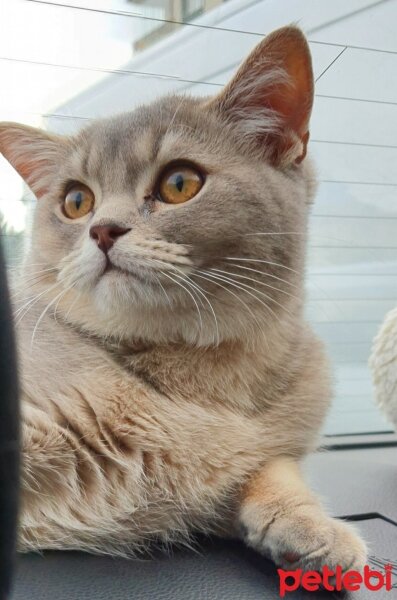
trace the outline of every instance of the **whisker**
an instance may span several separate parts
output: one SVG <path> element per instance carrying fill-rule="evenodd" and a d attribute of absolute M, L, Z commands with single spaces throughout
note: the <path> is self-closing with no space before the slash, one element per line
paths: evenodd
<path fill-rule="evenodd" d="M 52 272 L 56 272 L 56 268 L 50 268 L 48 269 L 41 269 L 36 271 L 28 272 L 19 272 L 18 277 L 19 278 L 15 280 L 17 284 L 21 285 L 27 282 L 31 277 L 35 277 L 35 276 L 48 273 L 52 271 Z"/>
<path fill-rule="evenodd" d="M 297 271 L 285 265 L 276 262 L 268 261 L 263 259 L 247 258 L 228 257 L 224 257 L 224 259 L 222 260 L 238 261 L 257 262 L 266 264 L 279 267 L 288 270 L 297 274 L 299 274 L 299 271 Z"/>
<path fill-rule="evenodd" d="M 56 272 L 57 270 L 56 268 L 52 267 L 44 269 L 42 269 L 35 271 L 31 272 L 25 268 L 24 271 L 25 272 L 30 276 L 31 275 L 33 275 L 41 273 L 52 272 Z M 25 280 L 22 273 L 23 282 Z"/>
<path fill-rule="evenodd" d="M 228 275 L 231 275 L 251 281 L 267 287 L 284 294 L 292 298 L 299 299 L 298 296 L 295 295 L 271 285 L 256 279 L 247 276 L 234 273 L 217 269 L 213 268 L 209 270 L 214 271 Z"/>
<path fill-rule="evenodd" d="M 159 286 L 163 292 L 167 300 L 170 307 L 172 307 L 172 303 L 170 298 L 161 282 L 159 277 L 156 275 L 155 274 L 156 280 Z"/>
<path fill-rule="evenodd" d="M 258 273 L 265 276 L 270 277 L 286 284 L 297 289 L 298 289 L 298 286 L 289 281 L 266 271 L 263 271 L 249 267 L 247 267 L 243 265 L 233 264 L 233 267 Z"/>
<path fill-rule="evenodd" d="M 190 296 L 194 303 L 196 307 L 199 316 L 200 330 L 201 332 L 203 328 L 203 323 L 201 313 L 198 305 L 195 298 L 191 292 L 183 286 L 183 284 L 176 280 L 170 275 L 163 272 L 161 272 L 164 276 L 170 279 L 173 283 L 178 285 Z"/>
<path fill-rule="evenodd" d="M 248 305 L 235 293 L 231 290 L 227 288 L 223 285 L 216 281 L 212 278 L 207 277 L 203 275 L 201 270 L 195 272 L 193 272 L 192 275 L 198 277 L 216 285 L 232 295 L 234 297 L 244 306 L 251 315 L 261 330 L 262 332 L 269 351 L 270 349 L 266 335 L 264 331 L 262 323 L 257 319 L 257 317 Z"/>
<path fill-rule="evenodd" d="M 235 287 L 240 290 L 245 292 L 263 305 L 281 324 L 281 321 L 277 314 L 263 301 L 254 294 L 247 290 L 251 289 L 254 291 L 263 295 L 269 299 L 270 297 L 260 292 L 251 286 L 249 286 L 240 282 L 236 282 L 229 278 L 224 277 L 226 276 L 215 275 L 207 271 L 201 271 L 210 277 L 217 278 L 217 279 Z"/>
<path fill-rule="evenodd" d="M 172 307 L 172 303 L 170 298 L 161 282 L 159 277 L 154 272 L 153 274 L 156 279 L 157 284 L 158 284 L 165 296 L 167 300 L 170 307 Z M 161 261 L 151 258 L 146 257 L 145 260 L 149 261 L 149 263 L 154 264 L 158 262 L 160 263 Z"/>
<path fill-rule="evenodd" d="M 319 285 L 309 277 L 310 278 L 306 278 L 306 285 L 309 287 L 313 287 L 322 293 L 327 301 L 331 302 L 334 307 L 340 312 L 342 311 L 338 302 L 329 297 L 329 295 L 324 288 Z M 278 263 L 274 263 L 270 261 L 255 259 L 238 259 L 241 260 L 246 260 L 254 262 L 258 262 L 278 266 L 284 268 L 294 273 L 299 274 L 299 272 L 284 265 Z M 299 287 L 285 280 L 267 272 L 262 272 L 269 277 L 272 277 L 281 281 L 283 281 L 293 287 Z M 255 271 L 254 269 L 241 265 L 236 264 L 232 263 L 234 267 L 237 268 Z M 327 311 L 321 306 L 321 312 L 327 316 Z M 310 304 L 310 299 L 306 301 Z M 262 273 L 261 270 L 257 272 Z M 232 260 L 231 258 L 226 260 Z"/>
<path fill-rule="evenodd" d="M 194 285 L 195 284 L 186 278 L 178 274 L 173 272 L 173 276 L 177 278 L 179 280 L 181 280 L 198 294 L 201 296 L 197 296 L 198 301 L 200 302 L 200 306 L 204 309 L 205 305 L 201 297 L 202 293 L 201 290 L 199 291 L 198 287 Z"/>
<path fill-rule="evenodd" d="M 268 236 L 289 235 L 302 235 L 304 236 L 308 234 L 305 232 L 255 232 L 257 233 L 252 233 L 242 234 L 242 236 L 256 236 L 254 235 L 263 236 Z"/>
<path fill-rule="evenodd" d="M 213 317 L 215 322 L 215 326 L 217 335 L 217 345 L 219 345 L 220 341 L 219 327 L 218 322 L 215 311 L 205 292 L 201 289 L 199 285 L 192 281 L 189 276 L 180 269 L 173 264 L 172 263 L 168 263 L 174 275 L 186 283 L 189 287 L 193 288 L 196 292 L 202 296 L 209 306 Z M 155 259 L 151 259 L 152 262 L 162 262 Z M 204 306 L 200 297 L 199 299 L 201 303 L 202 307 Z M 174 272 L 176 271 L 180 273 L 179 276 Z"/>
<path fill-rule="evenodd" d="M 65 315 L 64 319 L 66 322 L 72 309 L 76 303 L 81 297 L 82 293 L 81 289 L 76 295 L 76 296 L 72 302 L 71 303 L 66 314 Z M 56 308 L 55 311 L 56 313 Z"/>
<path fill-rule="evenodd" d="M 36 303 L 37 303 L 42 296 L 48 293 L 60 285 L 62 283 L 58 282 L 51 287 L 46 289 L 42 292 L 31 298 L 21 307 L 17 310 L 16 310 L 14 314 L 14 318 L 19 316 L 24 309 L 26 308 L 25 312 L 22 315 L 16 322 L 17 326 Z"/>
<path fill-rule="evenodd" d="M 276 276 L 267 272 L 254 269 L 242 265 L 232 264 L 236 268 L 257 272 L 263 275 L 274 278 L 299 290 L 298 286 L 282 278 Z M 328 297 L 328 295 L 325 290 L 316 284 L 309 281 L 309 284 L 313 285 L 316 288 L 323 293 L 327 300 L 332 303 L 339 311 L 340 309 L 337 302 Z M 319 309 L 323 315 L 327 318 L 329 318 L 329 314 L 327 312 L 321 305 Z M 306 300 L 306 304 L 310 304 L 310 299 Z"/>
<path fill-rule="evenodd" d="M 237 283 L 246 288 L 250 289 L 263 296 L 268 300 L 272 301 L 274 303 L 287 312 L 288 312 L 284 305 L 283 305 L 267 294 L 255 288 L 254 287 L 240 281 L 236 281 L 232 276 L 231 278 L 229 273 L 229 276 L 221 275 L 219 276 L 227 280 L 234 282 L 235 284 Z"/>
<path fill-rule="evenodd" d="M 70 290 L 73 286 L 71 286 L 65 289 L 64 289 L 49 302 L 42 312 L 37 320 L 32 333 L 30 346 L 31 350 L 33 348 L 34 340 L 35 335 L 42 320 L 49 309 L 53 304 Z"/>
<path fill-rule="evenodd" d="M 214 318 L 217 337 L 217 344 L 218 346 L 220 342 L 220 338 L 218 322 L 215 311 L 211 303 L 202 289 L 198 285 L 191 281 L 189 277 L 181 277 L 175 274 L 173 274 L 177 277 L 181 279 L 188 285 L 192 286 L 200 295 L 204 297 L 209 306 L 211 311 Z"/>
<path fill-rule="evenodd" d="M 49 276 L 49 272 L 42 272 L 44 273 L 37 272 L 37 274 L 30 276 L 32 277 L 25 278 L 21 281 L 14 282 L 13 287 L 11 294 L 14 298 L 23 294 L 27 291 L 24 285 L 29 284 L 34 285 L 43 281 Z M 56 272 L 55 268 L 52 272 Z"/>
<path fill-rule="evenodd" d="M 57 312 L 60 301 L 62 299 L 62 295 L 60 295 L 59 299 L 54 309 L 54 319 L 57 323 Z M 72 304 L 73 304 L 77 301 L 75 300 L 81 296 L 81 290 L 76 296 Z M 71 290 L 75 285 L 76 284 L 71 284 L 66 290 L 67 292 Z"/>
<path fill-rule="evenodd" d="M 28 263 L 24 264 L 24 263 L 18 265 L 14 267 L 7 267 L 7 270 L 11 272 L 22 272 L 27 268 L 31 266 L 42 266 L 47 264 L 48 263 L 41 262 L 39 263 Z"/>

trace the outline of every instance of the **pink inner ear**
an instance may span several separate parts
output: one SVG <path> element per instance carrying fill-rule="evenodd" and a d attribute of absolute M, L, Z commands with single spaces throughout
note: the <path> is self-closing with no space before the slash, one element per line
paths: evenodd
<path fill-rule="evenodd" d="M 59 148 L 64 144 L 64 138 L 43 131 L 29 126 L 22 125 L 15 123 L 0 123 L 0 151 L 33 191 L 38 199 L 48 192 L 49 180 L 51 172 L 55 170 L 58 157 Z"/>
<path fill-rule="evenodd" d="M 309 57 L 305 55 L 301 56 L 292 56 L 287 57 L 282 66 L 288 74 L 291 81 L 290 85 L 282 84 L 273 89 L 268 97 L 268 101 L 270 106 L 285 118 L 286 125 L 296 133 L 302 139 L 307 133 L 313 98 L 313 84 L 311 74 L 311 66 Z"/>
<path fill-rule="evenodd" d="M 22 161 L 18 164 L 14 165 L 17 171 L 33 191 L 37 198 L 40 198 L 48 192 L 48 187 L 42 184 L 41 182 L 48 166 L 48 161 L 39 159 L 35 160 Z"/>
<path fill-rule="evenodd" d="M 265 95 L 265 103 L 283 117 L 286 136 L 275 145 L 274 159 L 276 163 L 280 162 L 281 157 L 287 153 L 296 143 L 296 138 L 291 136 L 291 131 L 302 142 L 303 148 L 299 156 L 294 160 L 297 165 L 306 157 L 309 136 L 309 121 L 313 102 L 314 88 L 310 53 L 306 41 L 301 33 L 293 30 L 291 35 L 283 36 L 276 36 L 274 42 L 270 40 L 271 54 L 275 61 L 289 76 L 290 83 L 281 83 L 271 88 Z"/>

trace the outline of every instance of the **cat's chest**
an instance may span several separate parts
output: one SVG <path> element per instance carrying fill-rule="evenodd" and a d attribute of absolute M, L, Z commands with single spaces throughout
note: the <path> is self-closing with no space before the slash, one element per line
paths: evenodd
<path fill-rule="evenodd" d="M 86 443 L 97 449 L 99 455 L 107 455 L 109 465 L 116 465 L 119 460 L 131 467 L 131 475 L 152 483 L 152 489 L 175 490 L 184 497 L 192 488 L 192 482 L 196 481 L 195 493 L 215 495 L 235 484 L 261 460 L 264 430 L 260 419 L 248 416 L 227 399 L 232 390 L 241 403 L 244 390 L 237 394 L 233 371 L 216 369 L 217 365 L 201 355 L 190 361 L 181 353 L 170 357 L 157 355 L 155 360 L 145 361 L 146 369 L 139 360 L 129 368 L 123 367 L 103 349 L 67 330 L 59 344 L 59 330 L 52 332 L 52 322 L 47 329 L 45 338 L 39 337 L 36 341 L 36 352 L 31 352 L 29 335 L 22 335 L 20 341 L 23 383 L 26 394 L 39 406 L 56 420 L 62 415 L 62 426 L 79 432 L 80 444 Z"/>
<path fill-rule="evenodd" d="M 176 345 L 140 350 L 125 353 L 115 350 L 111 352 L 113 358 L 127 374 L 141 381 L 163 396 L 171 400 L 197 404 L 210 411 L 218 406 L 221 413 L 227 406 L 237 412 L 247 414 L 258 410 L 257 399 L 259 386 L 263 397 L 263 390 L 272 387 L 263 375 L 264 366 L 262 357 L 248 355 L 245 350 L 230 344 L 224 344 L 217 348 L 194 349 Z"/>

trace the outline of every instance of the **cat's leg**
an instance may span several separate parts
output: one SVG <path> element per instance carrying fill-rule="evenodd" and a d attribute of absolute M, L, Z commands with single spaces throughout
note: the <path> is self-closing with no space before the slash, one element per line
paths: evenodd
<path fill-rule="evenodd" d="M 326 565 L 331 569 L 339 565 L 345 570 L 361 570 L 366 562 L 366 546 L 350 525 L 327 515 L 316 496 L 310 491 L 303 480 L 297 462 L 289 458 L 282 457 L 272 461 L 266 465 L 249 480 L 243 489 L 238 519 L 238 524 L 247 544 L 270 558 L 279 566 L 289 570 L 300 568 L 307 570 L 319 570 Z"/>
<path fill-rule="evenodd" d="M 112 510 L 116 510 L 116 503 L 112 478 L 118 476 L 116 469 L 116 460 L 113 460 L 108 448 L 95 444 L 90 438 L 89 431 L 78 431 L 69 423 L 64 423 L 39 408 L 23 403 L 22 408 L 21 447 L 21 500 L 19 524 L 19 548 L 24 551 L 49 548 L 58 549 L 71 548 L 106 549 L 106 538 L 117 534 L 117 522 Z"/>

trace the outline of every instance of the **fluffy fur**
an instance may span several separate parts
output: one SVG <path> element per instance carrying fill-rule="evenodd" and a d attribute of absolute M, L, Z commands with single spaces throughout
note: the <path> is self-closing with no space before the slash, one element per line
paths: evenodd
<path fill-rule="evenodd" d="M 369 363 L 372 373 L 375 389 L 375 397 L 380 407 L 388 418 L 393 424 L 395 429 L 397 429 L 397 309 L 393 309 L 387 315 L 374 341 L 372 352 Z"/>
<path fill-rule="evenodd" d="M 15 295 L 23 395 L 23 491 L 20 531 L 20 549 L 79 548 L 96 552 L 136 552 L 153 541 L 187 541 L 194 530 L 238 536 L 282 565 L 317 568 L 322 565 L 360 568 L 365 560 L 365 547 L 349 525 L 330 519 L 301 479 L 298 462 L 315 447 L 330 397 L 327 365 L 322 346 L 303 319 L 303 286 L 308 213 L 315 186 L 312 168 L 305 157 L 313 89 L 309 50 L 301 31 L 288 27 L 265 38 L 217 99 L 169 97 L 126 114 L 96 122 L 72 138 L 63 138 L 14 124 L 0 125 L 0 148 L 38 196 L 31 246 Z M 188 160 L 206 172 L 205 184 L 196 197 L 180 206 L 161 203 L 152 192 L 162 167 L 177 159 Z M 95 211 L 72 222 L 61 211 L 66 181 L 82 181 L 95 192 Z M 108 255 L 114 269 L 106 270 L 106 258 L 88 233 L 91 226 L 113 223 L 131 230 L 117 240 Z"/>

